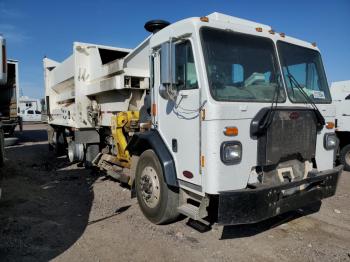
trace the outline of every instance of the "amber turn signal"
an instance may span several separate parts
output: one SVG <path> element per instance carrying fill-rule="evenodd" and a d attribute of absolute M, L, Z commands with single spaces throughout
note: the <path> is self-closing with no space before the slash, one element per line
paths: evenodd
<path fill-rule="evenodd" d="M 328 129 L 333 129 L 335 126 L 334 122 L 327 122 L 326 127 Z"/>
<path fill-rule="evenodd" d="M 152 116 L 156 116 L 157 112 L 157 108 L 156 104 L 152 104 Z"/>
<path fill-rule="evenodd" d="M 236 127 L 226 127 L 224 131 L 224 134 L 227 136 L 237 136 L 238 134 L 238 128 Z"/>

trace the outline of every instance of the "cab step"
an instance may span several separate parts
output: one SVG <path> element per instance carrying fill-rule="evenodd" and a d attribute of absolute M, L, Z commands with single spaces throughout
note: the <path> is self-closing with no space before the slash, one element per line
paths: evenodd
<path fill-rule="evenodd" d="M 191 204 L 188 203 L 184 204 L 179 207 L 178 208 L 178 212 L 194 220 L 199 220 L 201 219 L 200 214 L 199 207 L 198 207 Z"/>

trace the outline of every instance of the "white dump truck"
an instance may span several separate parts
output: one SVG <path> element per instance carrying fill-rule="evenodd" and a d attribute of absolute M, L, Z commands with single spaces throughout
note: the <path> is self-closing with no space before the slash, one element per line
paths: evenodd
<path fill-rule="evenodd" d="M 172 24 L 161 20 L 154 20 L 145 24 L 145 28 L 152 34 L 133 50 L 78 42 L 73 43 L 72 55 L 61 63 L 44 58 L 45 80 L 50 144 L 58 153 L 67 150 L 70 161 L 83 161 L 89 166 L 93 165 L 105 170 L 107 174 L 129 185 L 137 197 L 141 210 L 150 221 L 157 224 L 168 223 L 181 214 L 203 223 L 236 224 L 254 223 L 319 201 L 335 194 L 342 166 L 333 167 L 334 155 L 338 142 L 334 128 L 335 108 L 332 102 L 319 50 L 316 45 L 275 32 L 270 26 L 218 13 L 214 13 L 207 16 L 186 19 Z"/>
<path fill-rule="evenodd" d="M 344 165 L 344 170 L 350 171 L 350 80 L 345 81 L 333 82 L 331 86 L 331 92 L 333 101 L 336 106 L 336 118 L 335 123 L 336 133 L 340 143 L 339 144 L 338 160 Z"/>
<path fill-rule="evenodd" d="M 19 124 L 20 120 L 18 113 L 19 82 L 18 65 L 18 61 L 10 59 L 7 59 L 6 52 L 6 41 L 4 37 L 0 34 L 0 42 L 1 52 L 0 57 L 1 61 L 0 72 L 0 124 L 4 133 L 9 137 L 13 136 L 16 126 Z"/>
<path fill-rule="evenodd" d="M 0 102 L 0 166 L 2 166 L 4 162 L 4 145 L 10 145 L 16 142 L 17 138 L 13 137 L 16 126 L 21 122 L 18 113 L 18 92 L 19 88 L 18 67 L 18 61 L 9 59 L 7 59 L 6 44 L 6 40 L 0 33 Z M 1 195 L 1 184 L 0 186 L 0 197 Z M 0 180 L 2 175 L 0 171 Z"/>
<path fill-rule="evenodd" d="M 0 46 L 1 50 L 0 57 L 0 85 L 1 85 L 7 82 L 7 72 L 6 53 L 6 40 L 2 37 L 4 36 L 0 35 Z M 0 168 L 3 166 L 4 162 L 4 132 L 0 121 Z M 2 183 L 3 175 L 0 169 L 0 197 L 1 199 L 2 191 Z"/>

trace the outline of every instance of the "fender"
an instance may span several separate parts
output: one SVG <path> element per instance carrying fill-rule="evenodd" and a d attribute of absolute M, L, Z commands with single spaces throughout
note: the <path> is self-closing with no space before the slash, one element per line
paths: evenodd
<path fill-rule="evenodd" d="M 140 133 L 135 133 L 132 137 L 126 148 L 130 153 L 132 155 L 140 156 L 145 150 L 150 149 L 154 150 L 160 161 L 163 170 L 165 182 L 170 186 L 179 187 L 176 172 L 175 163 L 173 158 L 166 145 L 157 130 L 153 129 L 152 130 Z"/>

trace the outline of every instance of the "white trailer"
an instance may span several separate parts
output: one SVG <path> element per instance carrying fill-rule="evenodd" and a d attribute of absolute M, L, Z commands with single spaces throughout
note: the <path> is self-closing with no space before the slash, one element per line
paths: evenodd
<path fill-rule="evenodd" d="M 165 223 L 173 220 L 181 213 L 204 223 L 237 224 L 254 223 L 285 212 L 296 209 L 334 195 L 342 166 L 333 167 L 337 141 L 334 128 L 335 107 L 332 102 L 318 48 L 313 44 L 296 39 L 274 31 L 270 26 L 217 13 L 203 17 L 194 17 L 171 24 L 161 20 L 151 21 L 144 25 L 152 34 L 133 50 L 77 42 L 73 44 L 72 55 L 61 63 L 45 58 L 44 63 L 47 113 L 50 127 L 48 132 L 50 145 L 59 153 L 64 153 L 67 148 L 70 161 L 84 161 L 88 165 L 94 165 L 104 170 L 110 175 L 129 185 L 137 197 L 141 210 L 150 221 L 157 224 Z"/>
<path fill-rule="evenodd" d="M 339 151 L 338 157 L 340 162 L 344 165 L 344 169 L 350 172 L 350 80 L 345 81 L 333 82 L 331 86 L 331 92 L 333 101 L 336 106 L 336 118 L 335 123 L 336 133 L 338 137 L 340 142 Z"/>

